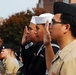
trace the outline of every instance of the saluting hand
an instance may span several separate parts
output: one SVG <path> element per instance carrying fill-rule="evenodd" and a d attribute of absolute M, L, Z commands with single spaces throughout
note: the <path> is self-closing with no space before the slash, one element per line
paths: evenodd
<path fill-rule="evenodd" d="M 45 46 L 49 45 L 51 40 L 51 36 L 49 30 L 49 22 L 47 21 L 45 25 L 44 36 L 44 44 Z"/>
<path fill-rule="evenodd" d="M 21 44 L 23 44 L 29 41 L 29 37 L 28 36 L 29 32 L 27 26 L 25 26 L 22 38 Z"/>

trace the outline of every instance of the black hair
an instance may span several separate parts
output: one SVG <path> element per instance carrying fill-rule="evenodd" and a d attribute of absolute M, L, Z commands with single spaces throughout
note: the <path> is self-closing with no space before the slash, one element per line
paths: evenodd
<path fill-rule="evenodd" d="M 76 19 L 72 16 L 69 14 L 62 13 L 61 18 L 60 18 L 63 23 L 66 24 L 70 24 L 70 29 L 73 37 L 76 37 Z"/>

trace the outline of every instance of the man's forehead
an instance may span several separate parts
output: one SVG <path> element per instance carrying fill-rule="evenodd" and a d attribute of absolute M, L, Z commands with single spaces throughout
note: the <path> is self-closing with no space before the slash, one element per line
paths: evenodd
<path fill-rule="evenodd" d="M 42 26 L 42 24 L 37 24 L 36 27 L 38 27 Z"/>
<path fill-rule="evenodd" d="M 2 51 L 7 51 L 11 49 L 3 49 L 0 51 L 4 52 Z"/>
<path fill-rule="evenodd" d="M 37 27 L 35 26 L 31 26 L 33 25 L 27 27 L 30 29 L 31 27 L 31 29 L 35 29 Z"/>
<path fill-rule="evenodd" d="M 29 27 L 36 26 L 35 24 L 31 23 L 30 22 Z"/>

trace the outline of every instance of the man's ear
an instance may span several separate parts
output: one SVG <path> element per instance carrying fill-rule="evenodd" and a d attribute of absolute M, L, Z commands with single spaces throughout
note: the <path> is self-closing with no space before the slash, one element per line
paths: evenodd
<path fill-rule="evenodd" d="M 66 24 L 66 29 L 69 30 L 70 28 L 70 24 Z"/>
<path fill-rule="evenodd" d="M 65 26 L 64 24 L 64 33 L 65 33 L 70 30 L 70 24 L 66 24 Z"/>

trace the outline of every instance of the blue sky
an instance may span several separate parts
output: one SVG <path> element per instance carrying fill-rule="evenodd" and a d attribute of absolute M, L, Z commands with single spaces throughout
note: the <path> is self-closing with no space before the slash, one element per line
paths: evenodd
<path fill-rule="evenodd" d="M 38 0 L 0 0 L 0 17 L 3 17 L 4 19 L 9 17 L 10 16 L 18 12 L 25 11 L 28 9 L 30 9 L 30 10 L 34 7 L 36 7 L 36 5 L 38 2 Z"/>

